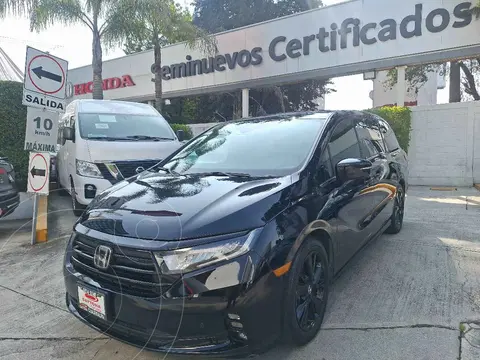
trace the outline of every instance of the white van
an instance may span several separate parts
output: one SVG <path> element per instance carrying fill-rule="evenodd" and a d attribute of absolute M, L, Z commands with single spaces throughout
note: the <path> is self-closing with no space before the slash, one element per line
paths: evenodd
<path fill-rule="evenodd" d="M 176 134 L 165 119 L 150 105 L 125 101 L 93 100 L 82 99 L 73 101 L 67 106 L 66 111 L 59 121 L 59 140 L 60 148 L 57 154 L 57 183 L 59 188 L 65 190 L 72 198 L 73 208 L 75 215 L 80 215 L 86 206 L 97 195 L 121 180 L 131 177 L 151 167 L 180 147 L 183 140 L 183 131 Z"/>

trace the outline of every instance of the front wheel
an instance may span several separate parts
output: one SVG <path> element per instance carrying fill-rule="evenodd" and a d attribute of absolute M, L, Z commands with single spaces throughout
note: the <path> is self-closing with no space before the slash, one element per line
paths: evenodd
<path fill-rule="evenodd" d="M 389 227 L 384 231 L 388 234 L 396 234 L 400 232 L 402 228 L 403 224 L 404 213 L 405 199 L 405 193 L 402 186 L 399 186 L 396 193 L 394 203 L 394 208 L 393 213 L 391 217 L 391 223 Z"/>
<path fill-rule="evenodd" d="M 286 338 L 292 339 L 295 344 L 300 345 L 308 344 L 317 334 L 320 329 L 325 313 L 329 289 L 329 278 L 330 278 L 327 254 L 322 244 L 318 240 L 312 239 L 307 241 L 301 248 L 294 260 L 291 269 L 288 282 L 284 313 L 285 315 L 285 328 Z"/>
<path fill-rule="evenodd" d="M 75 216 L 80 217 L 83 213 L 85 209 L 85 206 L 82 205 L 77 201 L 76 196 L 75 185 L 74 187 L 73 179 L 71 182 L 71 190 L 72 206 L 73 212 Z"/>

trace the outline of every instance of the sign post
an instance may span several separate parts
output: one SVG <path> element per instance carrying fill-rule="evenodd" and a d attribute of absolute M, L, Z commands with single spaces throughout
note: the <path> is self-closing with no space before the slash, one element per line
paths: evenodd
<path fill-rule="evenodd" d="M 49 193 L 50 161 L 50 155 L 47 153 L 37 153 L 31 152 L 29 162 L 28 172 L 27 193 L 34 193 L 34 214 L 32 228 L 32 245 L 38 242 L 46 242 L 48 237 L 47 215 L 48 211 L 48 206 L 47 197 Z"/>
<path fill-rule="evenodd" d="M 48 238 L 48 228 L 47 224 L 50 166 L 50 152 L 56 152 L 59 113 L 64 113 L 66 105 L 66 80 L 68 68 L 68 62 L 64 60 L 28 46 L 26 52 L 24 84 L 22 104 L 27 106 L 27 122 L 24 149 L 30 152 L 27 192 L 34 194 L 34 204 L 31 245 L 40 242 L 46 242 Z"/>

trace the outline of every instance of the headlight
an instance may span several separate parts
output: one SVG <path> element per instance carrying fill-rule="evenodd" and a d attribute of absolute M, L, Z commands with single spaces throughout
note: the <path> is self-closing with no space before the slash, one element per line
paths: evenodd
<path fill-rule="evenodd" d="M 242 255 L 246 253 L 251 249 L 250 245 L 261 229 L 256 229 L 247 236 L 243 236 L 238 238 L 226 240 L 198 246 L 156 253 L 154 254 L 163 274 L 177 274 L 190 272 L 213 264 L 219 262 L 231 259 Z"/>
<path fill-rule="evenodd" d="M 96 164 L 76 159 L 76 173 L 81 176 L 99 178 L 103 178 L 102 174 L 101 173 Z"/>

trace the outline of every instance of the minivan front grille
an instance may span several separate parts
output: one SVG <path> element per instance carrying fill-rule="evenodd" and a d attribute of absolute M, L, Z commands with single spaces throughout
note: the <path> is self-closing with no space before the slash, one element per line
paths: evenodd
<path fill-rule="evenodd" d="M 103 286 L 114 291 L 135 296 L 150 298 L 155 298 L 161 296 L 174 284 L 160 277 L 150 252 L 118 246 L 112 243 L 103 242 L 81 234 L 76 234 L 72 246 L 71 262 L 75 270 L 85 275 L 98 282 Z M 94 258 L 95 250 L 98 245 L 107 245 L 113 249 L 109 267 L 105 270 L 100 270 L 94 264 Z"/>
<path fill-rule="evenodd" d="M 113 163 L 117 166 L 124 179 L 137 175 L 136 169 L 141 167 L 146 170 L 154 166 L 162 160 L 158 159 L 156 160 L 150 160 L 128 161 L 118 161 Z"/>

